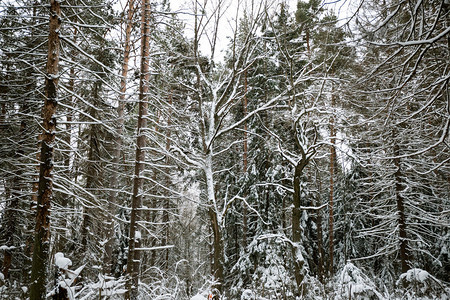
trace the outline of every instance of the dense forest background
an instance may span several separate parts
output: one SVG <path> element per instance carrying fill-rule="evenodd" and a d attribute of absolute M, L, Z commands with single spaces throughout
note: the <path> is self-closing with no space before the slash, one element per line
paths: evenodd
<path fill-rule="evenodd" d="M 130 0 L 126 3 L 109 0 L 0 0 L 0 299 L 205 299 L 210 293 L 216 299 L 450 299 L 450 261 L 450 2 L 446 0 L 374 0 L 333 1 L 333 6 L 319 0 L 299 1 L 253 1 L 193 0 L 180 11 L 172 10 L 168 1 Z M 228 40 L 225 50 L 218 41 Z"/>

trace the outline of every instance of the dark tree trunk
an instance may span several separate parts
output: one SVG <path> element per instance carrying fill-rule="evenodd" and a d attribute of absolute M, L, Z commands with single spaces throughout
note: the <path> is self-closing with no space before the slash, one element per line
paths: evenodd
<path fill-rule="evenodd" d="M 333 115 L 330 119 L 330 140 L 331 144 L 330 149 L 330 170 L 329 201 L 329 257 L 328 272 L 330 277 L 334 276 L 333 275 L 334 269 L 334 179 L 336 160 L 336 151 L 335 147 L 336 139 L 335 120 Z M 331 106 L 334 107 L 335 105 L 335 97 L 336 96 L 332 95 L 332 100 Z"/>
<path fill-rule="evenodd" d="M 397 143 L 394 147 L 394 156 L 397 156 L 394 159 L 394 164 L 396 168 L 396 171 L 394 175 L 395 179 L 395 191 L 397 208 L 397 212 L 399 231 L 400 254 L 401 270 L 403 274 L 409 270 L 408 259 L 409 261 L 409 254 L 407 242 L 406 225 L 405 210 L 404 203 L 404 199 L 402 195 L 403 188 L 403 183 L 400 158 L 398 157 L 400 154 L 400 149 Z"/>
<path fill-rule="evenodd" d="M 223 254 L 223 244 L 222 235 L 216 212 L 210 207 L 209 212 L 211 223 L 211 227 L 213 231 L 213 251 L 214 249 L 213 258 L 213 266 L 212 271 L 214 278 L 220 283 L 214 287 L 221 293 L 223 289 L 222 286 L 224 281 Z M 216 293 L 213 293 L 214 297 L 214 300 L 218 300 L 220 296 Z"/>
<path fill-rule="evenodd" d="M 127 82 L 129 63 L 130 49 L 131 45 L 130 41 L 133 22 L 133 18 L 135 11 L 135 7 L 134 0 L 130 0 L 128 3 L 128 10 L 126 22 L 125 35 L 124 56 L 122 66 L 119 101 L 117 111 L 118 116 L 117 121 L 117 132 L 115 140 L 113 167 L 113 171 L 110 183 L 111 190 L 109 196 L 109 212 L 114 214 L 116 209 L 114 205 L 118 203 L 117 196 L 119 165 L 121 157 L 122 139 L 124 123 L 124 111 L 126 98 Z M 113 257 L 112 257 L 114 241 L 114 223 L 111 217 L 106 231 L 107 242 L 105 243 L 104 266 L 104 271 L 106 274 L 110 272 L 114 274 L 113 265 Z"/>
<path fill-rule="evenodd" d="M 147 126 L 148 95 L 149 85 L 149 54 L 150 32 L 150 0 L 143 0 L 141 10 L 142 15 L 141 60 L 141 65 L 139 103 L 139 112 L 137 128 L 137 139 L 135 167 L 132 198 L 130 220 L 129 248 L 127 264 L 127 273 L 129 277 L 127 281 L 127 291 L 124 297 L 128 300 L 133 299 L 137 299 L 138 295 L 138 290 L 140 267 L 140 250 L 136 250 L 140 245 L 141 237 L 137 235 L 138 223 L 140 220 L 140 210 L 142 206 L 142 192 L 143 180 L 140 174 L 144 171 L 146 138 L 144 130 Z"/>
<path fill-rule="evenodd" d="M 59 32 L 61 25 L 61 13 L 60 2 L 56 0 L 50 0 L 50 19 L 49 32 L 48 57 L 46 69 L 45 96 L 45 103 L 42 111 L 43 123 L 43 132 L 41 136 L 40 167 L 37 200 L 35 238 L 33 252 L 30 293 L 30 300 L 45 299 L 46 295 L 47 271 L 49 251 L 50 223 L 50 207 L 53 189 L 52 182 L 53 157 L 56 126 L 56 120 L 54 116 L 56 110 L 57 100 L 58 78 L 58 70 L 60 46 Z"/>
<path fill-rule="evenodd" d="M 86 173 L 86 190 L 92 193 L 95 188 L 99 186 L 100 176 L 101 176 L 98 165 L 100 157 L 98 130 L 98 124 L 91 124 L 89 131 L 89 144 L 88 159 Z M 90 236 L 97 236 L 96 228 L 94 224 L 95 219 L 91 216 L 96 216 L 99 218 L 95 207 L 84 207 L 83 216 L 83 220 L 81 230 L 81 250 L 79 254 L 84 256 L 89 250 L 89 244 Z M 99 94 L 99 81 L 94 83 L 92 98 L 94 103 L 98 102 Z M 93 107 L 90 111 L 91 117 L 97 118 L 96 111 Z M 95 204 L 96 200 L 92 198 L 91 202 Z"/>
<path fill-rule="evenodd" d="M 301 206 L 301 177 L 304 169 L 308 162 L 308 158 L 304 157 L 296 164 L 295 169 L 293 184 L 294 190 L 293 201 L 292 224 L 292 236 L 293 248 L 292 250 L 294 266 L 294 275 L 298 289 L 300 295 L 305 292 L 305 288 L 303 282 L 304 276 L 303 272 L 303 268 L 304 262 L 300 255 L 300 244 L 302 235 L 301 222 L 301 213 L 302 215 Z"/>
<path fill-rule="evenodd" d="M 168 196 L 163 202 L 163 210 L 162 221 L 164 228 L 163 233 L 163 237 L 161 243 L 162 246 L 167 246 L 169 242 L 170 229 L 169 222 L 169 210 L 171 206 L 171 203 Z M 169 249 L 167 248 L 163 250 L 164 254 L 164 268 L 166 272 L 169 265 Z M 166 151 L 169 152 L 171 147 L 170 130 L 166 133 Z M 167 128 L 171 128 L 171 120 L 172 112 L 170 108 L 167 119 Z M 171 106 L 173 101 L 172 96 L 174 91 L 171 91 L 169 95 L 168 102 L 169 106 Z M 170 158 L 167 154 L 165 161 L 166 165 L 169 165 Z M 170 186 L 170 181 L 167 176 L 166 182 L 167 186 Z"/>
<path fill-rule="evenodd" d="M 316 210 L 316 212 L 317 216 L 316 217 L 317 235 L 318 255 L 319 256 L 318 263 L 318 273 L 319 281 L 323 283 L 324 273 L 324 258 L 323 239 L 322 218 L 322 214 L 320 209 Z M 320 197 L 321 193 L 321 181 L 319 181 L 319 190 L 318 197 Z M 320 199 L 318 202 L 317 200 L 315 205 L 317 208 L 320 204 Z"/>
<path fill-rule="evenodd" d="M 248 162 L 248 136 L 247 129 L 248 131 L 247 120 L 244 123 L 244 130 L 243 135 L 244 133 L 243 146 L 243 172 L 244 176 L 247 176 Z M 247 220 L 247 205 L 243 202 L 243 208 L 242 212 L 243 216 L 242 240 L 243 244 L 242 246 L 245 250 L 247 246 L 247 233 L 248 229 Z M 248 85 L 247 74 L 247 70 L 245 70 L 244 75 L 244 92 L 243 105 L 244 117 L 248 116 L 247 115 L 248 103 L 247 95 Z M 245 191 L 244 198 L 247 199 L 247 194 Z"/>

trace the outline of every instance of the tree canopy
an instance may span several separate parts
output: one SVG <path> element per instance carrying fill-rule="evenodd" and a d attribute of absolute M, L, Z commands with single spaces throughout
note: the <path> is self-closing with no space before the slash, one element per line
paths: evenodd
<path fill-rule="evenodd" d="M 450 297 L 450 93 L 450 4 L 445 0 L 321 1 L 193 1 L 174 11 L 169 1 L 1 0 L 0 11 L 0 299 L 352 299 L 446 299 Z"/>

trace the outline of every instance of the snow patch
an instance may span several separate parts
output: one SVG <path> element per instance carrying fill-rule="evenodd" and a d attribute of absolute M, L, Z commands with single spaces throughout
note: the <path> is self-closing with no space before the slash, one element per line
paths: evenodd
<path fill-rule="evenodd" d="M 64 257 L 64 254 L 60 252 L 59 252 L 54 255 L 55 260 L 55 265 L 61 269 L 66 269 L 70 266 L 72 266 L 72 261 L 68 258 Z"/>
<path fill-rule="evenodd" d="M 351 299 L 364 299 L 368 298 L 373 299 L 386 299 L 377 289 L 373 281 L 358 268 L 353 264 L 349 262 L 344 267 L 338 277 L 339 286 L 341 286 L 342 290 L 342 294 L 347 295 L 351 295 Z"/>
<path fill-rule="evenodd" d="M 15 246 L 11 246 L 4 245 L 0 246 L 0 251 L 5 251 L 12 250 L 16 248 Z"/>
<path fill-rule="evenodd" d="M 135 231 L 135 239 L 139 240 L 143 237 L 142 236 L 140 231 Z"/>
<path fill-rule="evenodd" d="M 400 280 L 402 279 L 406 279 L 406 281 L 411 282 L 416 281 L 424 283 L 430 276 L 430 274 L 426 271 L 421 269 L 415 268 L 412 269 L 408 270 L 407 272 L 400 275 Z"/>
<path fill-rule="evenodd" d="M 255 293 L 251 290 L 249 289 L 245 289 L 247 290 L 244 290 L 241 296 L 241 300 L 251 300 L 256 298 L 256 297 Z"/>
<path fill-rule="evenodd" d="M 412 268 L 405 273 L 401 274 L 396 284 L 399 288 L 396 294 L 403 296 L 404 294 L 404 299 L 449 299 L 450 293 L 450 289 L 446 288 L 444 283 L 436 278 L 426 271 L 422 269 L 416 268 Z"/>
<path fill-rule="evenodd" d="M 192 300 L 208 300 L 206 297 L 200 294 L 198 294 L 196 295 L 189 299 Z"/>

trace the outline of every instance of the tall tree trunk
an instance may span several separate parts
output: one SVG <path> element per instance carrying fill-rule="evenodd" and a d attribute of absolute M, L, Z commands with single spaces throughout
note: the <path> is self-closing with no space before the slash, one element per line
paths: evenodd
<path fill-rule="evenodd" d="M 98 124 L 91 124 L 89 130 L 89 145 L 88 158 L 86 172 L 86 190 L 92 193 L 99 185 L 101 175 L 98 170 L 98 165 L 100 156 L 99 149 L 98 128 Z M 96 212 L 97 208 L 89 206 L 84 207 L 82 224 L 81 229 L 81 249 L 79 254 L 84 256 L 89 250 L 89 244 L 90 236 L 97 236 L 96 227 L 94 225 L 95 219 L 91 216 L 99 216 Z M 92 91 L 92 100 L 94 105 L 98 101 L 99 93 L 98 95 L 100 82 L 95 82 Z M 90 110 L 90 115 L 97 120 L 96 110 L 93 106 Z M 92 198 L 90 202 L 96 205 L 96 199 Z"/>
<path fill-rule="evenodd" d="M 247 129 L 248 131 L 247 121 L 245 121 L 244 124 L 243 152 L 243 174 L 246 178 L 247 175 L 248 163 L 248 136 Z M 243 244 L 242 246 L 245 250 L 247 246 L 247 233 L 248 229 L 247 220 L 247 207 L 244 202 L 242 211 L 243 217 L 242 240 Z M 247 70 L 245 70 L 244 75 L 244 92 L 243 105 L 244 117 L 246 117 L 248 112 L 248 104 L 247 93 L 248 85 L 247 74 Z M 247 193 L 246 191 L 243 198 L 247 199 Z"/>
<path fill-rule="evenodd" d="M 404 190 L 401 168 L 401 164 L 399 156 L 400 154 L 400 149 L 397 143 L 394 146 L 394 164 L 396 168 L 396 172 L 394 173 L 395 181 L 395 190 L 397 209 L 397 214 L 399 231 L 400 253 L 401 270 L 403 274 L 408 271 L 409 267 L 408 263 L 409 257 L 408 245 L 407 244 L 406 223 L 404 201 L 402 194 L 403 188 Z"/>
<path fill-rule="evenodd" d="M 294 266 L 294 275 L 296 282 L 299 294 L 301 295 L 305 293 L 305 287 L 303 283 L 304 275 L 303 271 L 304 260 L 301 253 L 301 249 L 300 245 L 302 233 L 301 224 L 301 180 L 301 176 L 305 167 L 308 163 L 308 159 L 304 156 L 297 164 L 295 168 L 293 183 L 294 190 L 293 201 L 292 224 L 292 239 L 293 245 L 292 250 Z"/>
<path fill-rule="evenodd" d="M 46 70 L 45 89 L 45 102 L 42 110 L 43 124 L 43 132 L 41 136 L 41 143 L 40 166 L 37 202 L 37 208 L 34 246 L 33 251 L 30 292 L 30 300 L 46 299 L 46 292 L 47 274 L 50 228 L 50 206 L 53 189 L 52 180 L 53 158 L 56 124 L 55 114 L 57 102 L 58 74 L 60 43 L 59 35 L 61 24 L 61 11 L 60 2 L 56 0 L 50 0 L 50 16 L 49 33 L 48 54 Z"/>
<path fill-rule="evenodd" d="M 148 225 L 147 226 L 149 231 L 155 232 L 159 232 L 159 227 L 160 222 L 158 222 L 159 214 L 158 206 L 160 201 L 159 201 L 158 197 L 151 197 L 149 200 L 151 210 L 145 214 L 145 221 Z M 158 266 L 158 262 L 161 262 L 157 259 L 161 256 L 159 251 L 151 251 L 148 255 L 149 257 L 148 262 L 150 266 Z M 160 125 L 161 112 L 157 111 L 156 114 L 156 121 L 154 125 L 154 132 L 158 135 L 160 131 Z M 150 237 L 150 248 L 156 247 L 160 239 L 157 235 L 153 235 L 155 236 Z M 152 181 L 157 183 L 159 173 L 156 171 L 152 171 Z M 152 190 L 151 189 L 151 194 L 157 195 L 159 191 L 159 186 L 154 186 Z M 157 151 L 152 151 L 151 155 L 158 155 Z M 159 272 L 155 269 L 156 272 L 148 276 L 157 276 L 156 273 Z"/>
<path fill-rule="evenodd" d="M 113 158 L 113 170 L 110 181 L 111 190 L 109 196 L 109 213 L 115 213 L 116 209 L 114 204 L 117 204 L 117 193 L 118 183 L 119 165 L 121 157 L 121 150 L 123 142 L 122 139 L 124 123 L 124 112 L 126 97 L 127 81 L 131 43 L 130 42 L 133 22 L 133 18 L 135 11 L 135 7 L 134 0 L 130 0 L 128 3 L 128 10 L 126 22 L 124 48 L 121 76 L 120 91 L 117 112 L 118 116 L 117 121 L 117 131 L 115 141 Z M 104 273 L 113 273 L 112 266 L 112 256 L 114 241 L 114 223 L 110 217 L 110 221 L 107 225 L 107 230 L 106 234 L 107 242 L 105 243 L 104 266 L 103 264 Z"/>
<path fill-rule="evenodd" d="M 322 218 L 322 213 L 320 209 L 317 209 L 316 212 L 317 216 L 316 217 L 317 237 L 318 257 L 319 255 L 318 264 L 318 273 L 319 281 L 323 283 L 324 273 L 324 258 L 323 239 Z M 315 202 L 315 206 L 318 207 L 320 204 L 320 197 L 322 190 L 321 186 L 322 186 L 321 180 L 316 177 L 316 179 L 318 182 L 318 200 L 317 198 Z"/>
<path fill-rule="evenodd" d="M 212 272 L 215 280 L 218 281 L 218 284 L 214 286 L 220 293 L 224 290 L 222 286 L 224 281 L 223 252 L 223 243 L 221 230 L 219 222 L 217 216 L 217 214 L 211 206 L 209 212 L 211 223 L 211 227 L 213 231 L 213 268 Z M 220 294 L 213 292 L 214 300 L 220 299 Z"/>
<path fill-rule="evenodd" d="M 328 272 L 330 277 L 334 276 L 333 275 L 334 263 L 334 210 L 333 212 L 334 204 L 334 179 L 336 160 L 336 148 L 335 150 L 336 139 L 335 120 L 333 114 L 330 118 L 330 140 L 331 144 L 330 149 L 330 163 L 329 170 L 330 174 L 329 197 L 329 257 Z M 333 93 L 331 100 L 332 109 L 335 105 L 335 97 Z"/>
<path fill-rule="evenodd" d="M 140 233 L 137 229 L 138 223 L 140 220 L 140 211 L 142 204 L 142 192 L 143 180 L 140 175 L 144 171 L 145 163 L 145 150 L 146 142 L 145 129 L 147 125 L 148 95 L 150 74 L 149 73 L 149 53 L 150 31 L 150 19 L 151 9 L 149 0 L 142 0 L 141 14 L 142 22 L 141 53 L 141 65 L 139 103 L 139 111 L 137 131 L 136 156 L 132 198 L 130 220 L 129 249 L 127 264 L 127 273 L 129 277 L 127 281 L 127 291 L 124 297 L 128 300 L 133 299 L 137 299 L 138 295 L 138 290 L 140 267 L 140 250 L 135 249 L 139 247 L 141 238 Z"/>
<path fill-rule="evenodd" d="M 208 128 L 206 125 L 206 119 L 208 118 L 203 111 L 203 101 L 199 55 L 199 38 L 200 26 L 198 18 L 198 3 L 196 0 L 194 9 L 195 13 L 194 24 L 194 57 L 197 67 L 195 71 L 196 73 L 196 91 L 198 103 L 198 111 L 200 116 L 199 125 L 203 151 L 205 158 L 204 173 L 206 185 L 209 209 L 208 213 L 210 218 L 211 228 L 213 234 L 212 249 L 212 262 L 211 271 L 216 283 L 213 287 L 215 290 L 213 294 L 214 300 L 218 300 L 222 291 L 222 287 L 224 280 L 224 256 L 222 236 L 222 231 L 220 219 L 220 213 L 217 206 L 213 174 L 213 147 L 208 148 L 207 130 L 209 130 L 210 137 L 212 138 L 212 131 L 214 127 L 214 117 L 209 116 L 211 121 Z"/>
<path fill-rule="evenodd" d="M 222 238 L 222 230 L 220 216 L 217 205 L 212 167 L 213 154 L 211 149 L 211 151 L 207 153 L 206 162 L 204 171 L 207 190 L 209 210 L 209 214 L 213 236 L 213 242 L 212 240 L 213 249 L 212 274 L 217 283 L 212 288 L 216 290 L 213 294 L 214 300 L 220 299 L 220 295 L 223 290 L 224 276 L 224 246 Z"/>
<path fill-rule="evenodd" d="M 72 149 L 71 144 L 73 113 L 72 109 L 67 112 L 66 134 L 65 141 L 69 149 L 67 155 L 64 160 L 64 165 L 67 169 L 67 173 L 70 174 L 70 156 Z M 73 95 L 75 88 L 75 79 L 76 75 L 74 66 L 71 66 L 69 73 L 69 82 L 68 89 L 71 93 L 68 98 L 70 106 L 74 106 L 74 99 Z M 77 28 L 74 28 L 73 35 L 73 43 L 76 44 L 78 31 Z M 75 50 L 72 50 L 71 55 L 72 60 L 76 62 L 76 57 Z"/>
<path fill-rule="evenodd" d="M 161 246 L 167 246 L 168 244 L 170 231 L 169 222 L 169 214 L 170 204 L 169 195 L 163 200 L 163 210 L 162 223 L 164 227 L 162 240 L 161 241 Z M 170 133 L 172 110 L 169 108 L 167 120 L 167 125 L 168 131 L 166 135 L 166 151 L 169 152 L 171 145 Z M 164 255 L 164 268 L 166 272 L 169 264 L 169 248 L 163 249 Z M 168 101 L 169 107 L 172 105 L 173 99 L 173 90 L 171 90 L 169 96 Z M 170 158 L 167 154 L 165 161 L 166 165 L 169 165 Z M 168 187 L 170 183 L 169 177 L 165 177 L 167 178 L 166 183 Z"/>

